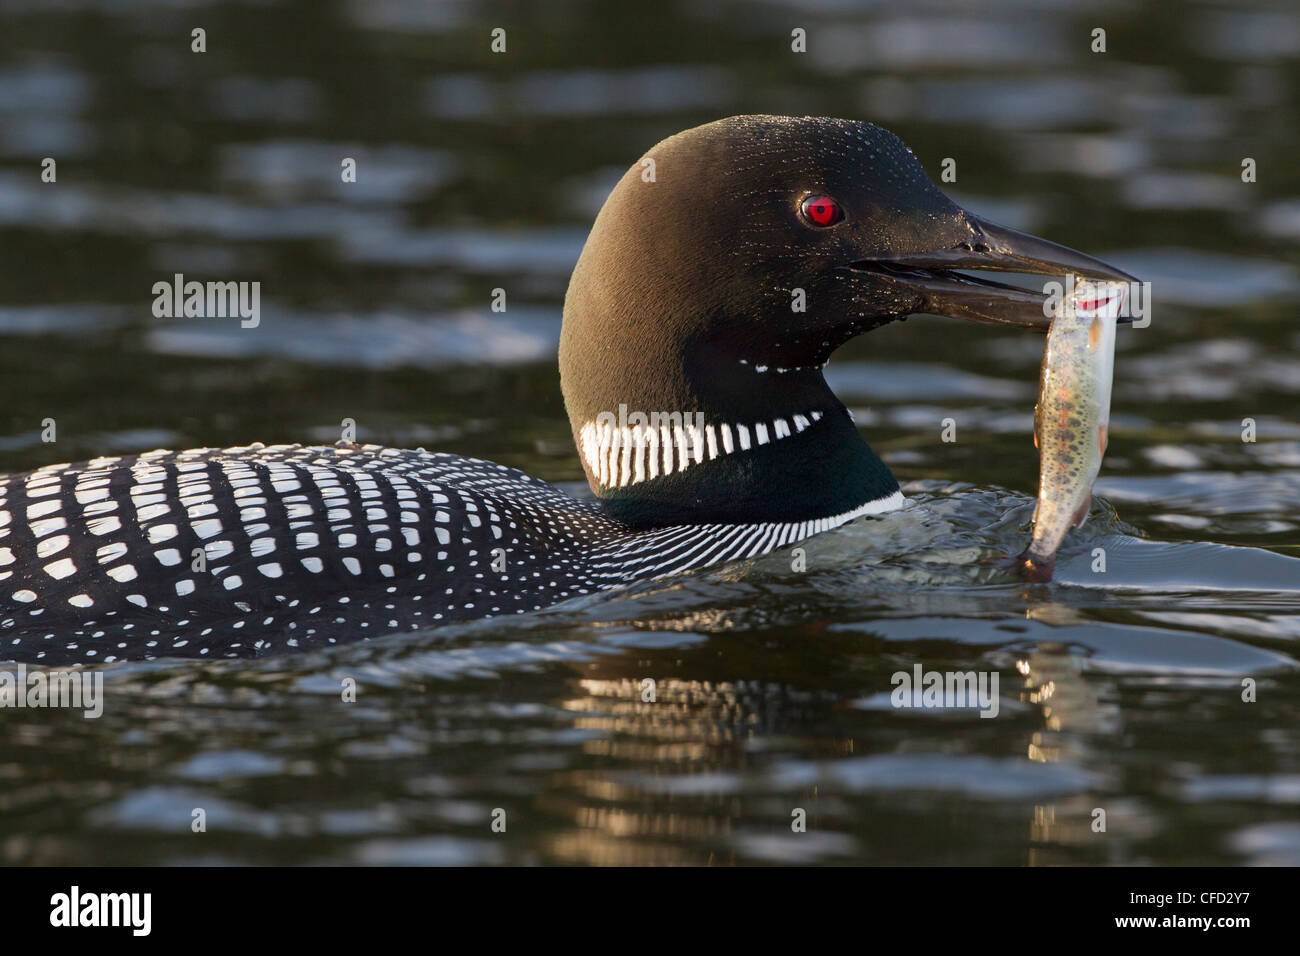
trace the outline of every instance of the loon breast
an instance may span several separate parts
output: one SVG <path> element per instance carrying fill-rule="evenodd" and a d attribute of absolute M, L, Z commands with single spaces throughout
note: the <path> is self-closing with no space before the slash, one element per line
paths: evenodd
<path fill-rule="evenodd" d="M 887 502 L 817 521 L 751 524 L 700 524 L 633 530 L 608 517 L 595 503 L 582 501 L 518 470 L 455 455 L 354 445 L 251 447 L 162 452 L 45 468 L 0 479 L 0 658 L 54 665 L 163 657 L 249 657 L 286 649 L 316 647 L 469 619 L 526 613 L 599 590 L 769 552 L 868 512 L 887 509 Z"/>

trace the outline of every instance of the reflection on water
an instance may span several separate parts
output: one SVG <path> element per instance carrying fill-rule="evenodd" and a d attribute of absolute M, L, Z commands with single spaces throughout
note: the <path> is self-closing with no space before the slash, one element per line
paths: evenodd
<path fill-rule="evenodd" d="M 831 863 L 1094 864 L 1300 863 L 1300 654 L 1300 466 L 1298 286 L 1297 14 L 1284 4 L 1145 3 L 1096 11 L 1073 5 L 931 3 L 908 9 L 835 3 L 573 5 L 561 15 L 515 4 L 405 0 L 207 6 L 1 0 L 0 239 L 16 267 L 0 273 L 0 470 L 157 447 L 332 439 L 347 416 L 366 440 L 458 451 L 515 465 L 577 491 L 581 479 L 552 361 L 565 285 L 595 211 L 624 168 L 663 135 L 732 112 L 785 112 L 873 118 L 900 133 L 935 179 L 945 156 L 958 160 L 952 195 L 989 218 L 1100 254 L 1153 283 L 1153 325 L 1120 334 L 1111 442 L 1089 523 L 1069 541 L 1052 588 L 1012 585 L 977 559 L 1020 547 L 1028 527 L 1038 466 L 1029 435 L 1041 339 L 920 319 L 876 331 L 838 354 L 827 375 L 913 500 L 910 508 L 809 542 L 804 573 L 783 556 L 573 602 L 503 628 L 491 621 L 264 662 L 108 667 L 106 713 L 96 722 L 52 711 L 0 711 L 0 863 Z M 153 318 L 151 285 L 173 275 L 263 282 L 261 325 Z M 888 703 L 893 673 L 923 668 L 999 675 L 998 717 L 959 708 L 897 710 Z M 509 54 L 488 53 L 487 30 L 508 28 Z M 189 53 L 189 30 L 206 21 L 208 53 Z M 788 52 L 792 27 L 808 29 L 809 53 Z M 58 444 L 40 441 L 45 417 L 59 420 Z M 193 808 L 207 810 L 208 834 L 190 832 Z M 40 181 L 45 156 L 58 158 L 57 183 Z M 1096 25 L 1107 28 L 1108 52 L 1088 48 Z M 507 312 L 490 311 L 492 289 L 508 290 Z M 1258 182 L 1241 182 L 1243 158 L 1255 159 Z M 343 157 L 357 161 L 357 182 L 340 179 Z M 356 703 L 340 700 L 344 679 L 358 682 Z M 959 440 L 938 438 L 949 417 Z"/>

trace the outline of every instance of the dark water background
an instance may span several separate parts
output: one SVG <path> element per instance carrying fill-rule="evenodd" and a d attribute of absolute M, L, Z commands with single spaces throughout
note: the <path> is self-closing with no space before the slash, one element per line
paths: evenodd
<path fill-rule="evenodd" d="M 1041 338 L 921 317 L 850 343 L 827 373 L 915 504 L 905 512 L 815 540 L 802 574 L 784 556 L 633 590 L 504 624 L 490 622 L 259 662 L 108 667 L 105 716 L 0 710 L 0 863 L 1300 863 L 1300 417 L 1299 237 L 1300 12 L 1292 2 L 1084 3 L 421 3 L 408 0 L 234 4 L 0 0 L 0 471 L 160 447 L 333 440 L 346 416 L 366 440 L 485 456 L 575 488 L 581 480 L 553 365 L 564 287 L 592 217 L 616 176 L 659 137 L 726 114 L 768 112 L 869 118 L 898 131 L 936 180 L 944 156 L 958 159 L 953 197 L 990 218 L 1099 255 L 1154 283 L 1153 325 L 1120 333 L 1110 446 L 1091 522 L 1068 543 L 1058 585 L 1026 590 L 980 568 L 976 558 L 1023 542 L 1038 466 L 1029 435 Z M 891 673 L 918 665 L 934 670 L 997 670 L 1002 681 L 999 718 L 890 708 Z M 190 278 L 262 281 L 262 324 L 152 318 L 150 286 L 177 271 Z M 358 159 L 359 182 L 339 183 L 340 157 Z M 508 54 L 488 53 L 493 26 L 508 29 Z M 43 156 L 58 158 L 57 185 L 38 181 Z M 789 52 L 794 26 L 809 30 L 809 54 Z M 1107 28 L 1108 53 L 1089 52 L 1094 26 Z M 509 291 L 505 315 L 487 309 L 494 287 Z M 359 681 L 358 702 L 340 703 L 342 678 Z M 207 54 L 188 51 L 195 26 L 207 29 Z M 207 810 L 208 833 L 190 832 L 192 808 Z M 39 441 L 44 417 L 57 419 L 57 444 Z M 1092 548 L 1106 548 L 1107 574 L 1089 570 Z M 1242 158 L 1257 160 L 1258 183 L 1240 181 Z M 807 811 L 808 833 L 791 833 L 793 809 Z M 1242 678 L 1258 681 L 1258 701 L 1241 701 Z M 493 809 L 507 811 L 507 833 L 490 832 Z M 955 419 L 958 441 L 940 442 L 942 419 Z M 643 679 L 657 680 L 658 702 L 641 702 Z M 1106 833 L 1090 829 L 1094 807 L 1107 810 Z"/>

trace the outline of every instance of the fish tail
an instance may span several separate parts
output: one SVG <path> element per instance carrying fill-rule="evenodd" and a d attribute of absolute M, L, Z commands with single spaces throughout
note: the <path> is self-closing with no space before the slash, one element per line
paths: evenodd
<path fill-rule="evenodd" d="M 1045 556 L 1033 553 L 1032 548 L 1024 550 L 1015 560 L 1015 566 L 1018 573 L 1028 581 L 1036 583 L 1046 583 L 1052 580 L 1055 562 L 1054 556 Z"/>

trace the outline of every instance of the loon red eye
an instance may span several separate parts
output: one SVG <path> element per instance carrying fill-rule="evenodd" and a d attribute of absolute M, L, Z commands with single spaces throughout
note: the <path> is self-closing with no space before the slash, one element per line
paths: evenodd
<path fill-rule="evenodd" d="M 820 227 L 826 227 L 834 225 L 843 219 L 843 213 L 839 205 L 835 200 L 825 196 L 812 196 L 803 200 L 801 207 L 804 217 L 810 222 Z"/>

